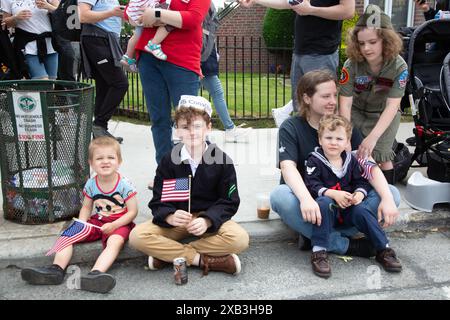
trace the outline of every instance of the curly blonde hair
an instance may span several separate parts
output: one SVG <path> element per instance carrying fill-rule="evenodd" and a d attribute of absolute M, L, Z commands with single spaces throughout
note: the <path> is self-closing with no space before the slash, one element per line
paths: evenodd
<path fill-rule="evenodd" d="M 379 28 L 381 29 L 376 29 L 378 37 L 382 39 L 383 43 L 383 61 L 387 61 L 391 60 L 395 58 L 402 52 L 403 48 L 403 42 L 399 35 L 392 29 L 388 28 Z M 368 27 L 362 26 L 356 26 L 348 31 L 346 38 L 346 53 L 348 58 L 352 61 L 361 62 L 365 60 L 361 52 L 358 39 L 358 33 Z"/>

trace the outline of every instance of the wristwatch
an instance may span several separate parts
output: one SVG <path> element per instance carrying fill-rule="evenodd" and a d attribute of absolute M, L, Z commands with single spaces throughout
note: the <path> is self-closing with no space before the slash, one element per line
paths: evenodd
<path fill-rule="evenodd" d="M 160 20 L 161 16 L 161 10 L 155 10 L 155 16 L 156 20 Z"/>

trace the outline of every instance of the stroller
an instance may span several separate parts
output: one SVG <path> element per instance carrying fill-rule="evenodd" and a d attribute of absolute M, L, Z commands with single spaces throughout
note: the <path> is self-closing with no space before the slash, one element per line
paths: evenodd
<path fill-rule="evenodd" d="M 410 38 L 408 50 L 408 62 L 410 77 L 408 85 L 409 99 L 415 126 L 413 130 L 415 136 L 416 146 L 414 153 L 411 159 L 410 167 L 421 167 L 428 166 L 428 175 L 431 179 L 450 183 L 450 19 L 429 20 L 416 29 Z M 411 165 L 415 160 L 419 165 Z"/>

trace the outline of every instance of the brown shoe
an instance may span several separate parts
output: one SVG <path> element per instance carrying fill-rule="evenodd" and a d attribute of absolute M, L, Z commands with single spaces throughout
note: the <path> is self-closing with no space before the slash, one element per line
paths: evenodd
<path fill-rule="evenodd" d="M 209 271 L 218 271 L 227 273 L 235 275 L 239 274 L 241 271 L 241 264 L 239 259 L 237 255 L 233 254 L 222 256 L 212 256 L 204 254 L 201 254 L 200 261 L 200 266 L 203 270 L 203 275 L 207 275 Z"/>
<path fill-rule="evenodd" d="M 395 253 L 393 249 L 389 248 L 387 248 L 383 250 L 378 252 L 376 256 L 376 261 L 380 263 L 387 272 L 401 272 L 402 268 L 402 266 L 400 262 L 397 258 Z"/>
<path fill-rule="evenodd" d="M 150 270 L 159 270 L 164 268 L 169 265 L 169 263 L 159 259 L 155 257 L 149 256 L 148 259 L 148 266 Z"/>
<path fill-rule="evenodd" d="M 313 252 L 311 256 L 311 262 L 313 271 L 317 276 L 325 278 L 329 278 L 331 275 L 331 270 L 328 259 L 328 255 L 326 251 L 324 250 L 320 250 L 322 251 Z"/>

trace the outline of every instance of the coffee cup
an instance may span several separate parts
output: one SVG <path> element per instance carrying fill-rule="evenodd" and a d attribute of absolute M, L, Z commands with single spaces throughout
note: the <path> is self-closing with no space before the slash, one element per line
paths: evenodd
<path fill-rule="evenodd" d="M 270 203 L 269 196 L 266 194 L 262 194 L 262 193 L 257 195 L 257 214 L 258 218 L 263 219 L 268 219 L 270 211 Z"/>

